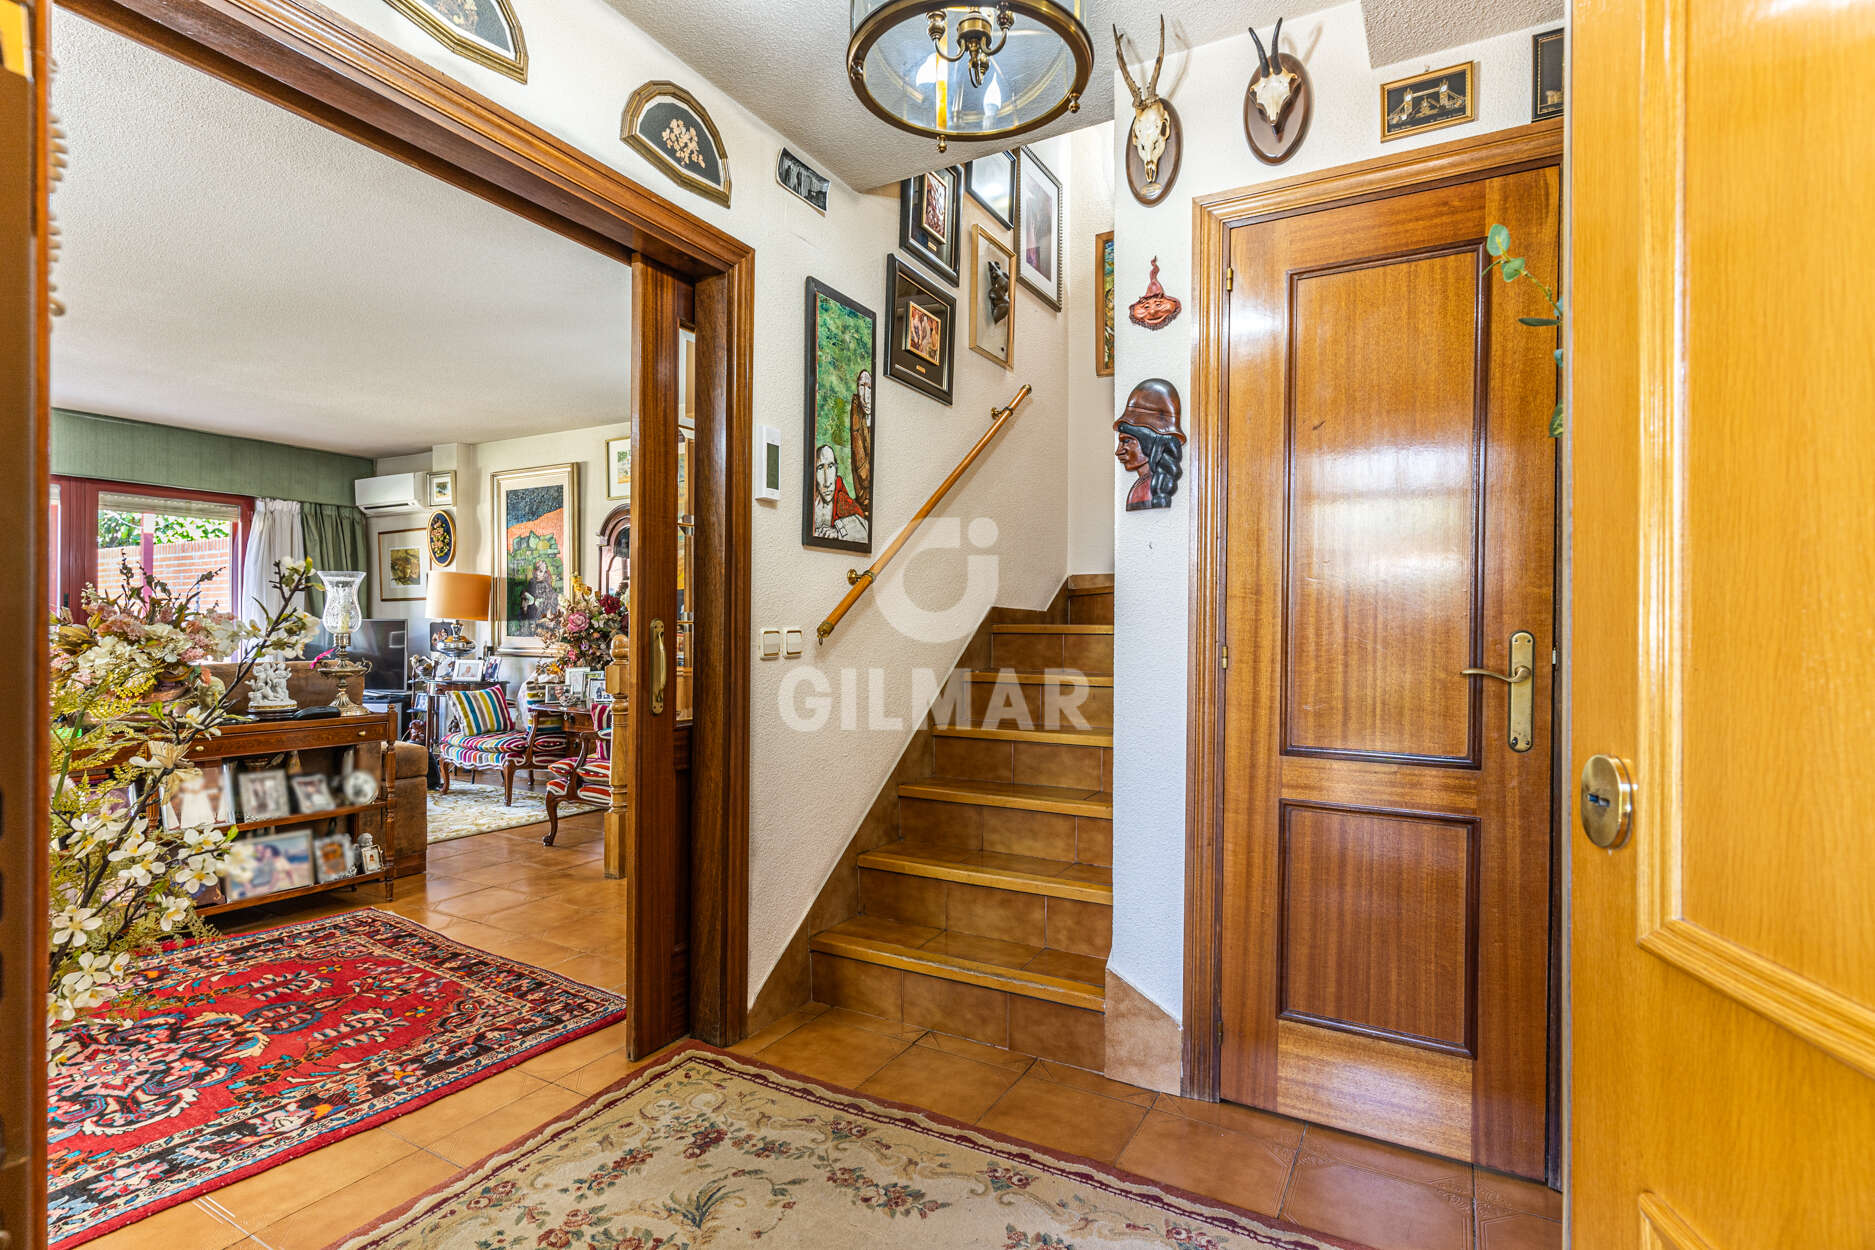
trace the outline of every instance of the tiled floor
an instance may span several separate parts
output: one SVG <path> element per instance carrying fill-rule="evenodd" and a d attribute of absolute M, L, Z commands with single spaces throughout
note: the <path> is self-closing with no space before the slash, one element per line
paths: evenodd
<path fill-rule="evenodd" d="M 1385 1250 L 1560 1250 L 1561 1199 L 1540 1186 L 1242 1107 L 1192 1102 L 1113 1082 L 1089 1072 L 838 1009 L 807 1007 L 733 1048 L 791 1070 L 1118 1166 L 1176 1186 Z M 401 1204 L 632 1071 L 619 1025 L 563 1046 L 422 1109 L 89 1243 L 98 1250 L 314 1250 Z M 542 847 L 538 827 L 497 832 L 432 847 L 427 879 L 402 883 L 392 909 L 466 943 L 612 989 L 622 983 L 622 884 L 603 879 L 598 816 L 565 820 L 556 848 Z M 246 918 L 248 925 L 272 924 L 383 903 L 369 890 Z"/>

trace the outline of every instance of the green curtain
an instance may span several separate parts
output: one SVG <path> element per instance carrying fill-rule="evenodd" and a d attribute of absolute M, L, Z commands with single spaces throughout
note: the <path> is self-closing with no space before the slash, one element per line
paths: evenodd
<path fill-rule="evenodd" d="M 315 570 L 368 570 L 365 520 L 362 512 L 354 506 L 308 502 L 301 503 L 301 527 L 305 553 L 311 560 Z M 324 590 L 315 580 L 310 590 L 308 610 L 318 616 L 324 609 Z M 368 582 L 359 596 L 368 611 L 370 587 Z"/>

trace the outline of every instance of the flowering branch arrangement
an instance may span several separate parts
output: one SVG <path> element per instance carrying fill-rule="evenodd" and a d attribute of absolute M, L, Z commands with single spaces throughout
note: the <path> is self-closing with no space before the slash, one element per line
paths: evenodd
<path fill-rule="evenodd" d="M 626 629 L 623 603 L 618 596 L 608 593 L 597 593 L 575 575 L 558 610 L 542 619 L 537 625 L 537 635 L 551 648 L 558 645 L 560 665 L 602 670 L 611 663 L 611 640 Z"/>
<path fill-rule="evenodd" d="M 224 876 L 244 880 L 252 868 L 251 851 L 235 839 L 235 827 L 213 821 L 167 827 L 150 812 L 200 771 L 187 758 L 192 748 L 218 734 L 231 715 L 230 687 L 203 671 L 202 665 L 246 651 L 232 685 L 245 681 L 258 658 L 291 650 L 312 637 L 318 622 L 295 606 L 313 577 L 311 562 L 275 566 L 273 583 L 282 605 L 258 625 L 200 605 L 201 588 L 217 574 L 207 572 L 182 593 L 123 564 L 116 592 L 85 588 L 83 623 L 62 611 L 51 632 L 51 927 L 49 1017 L 54 1065 L 71 1057 L 59 1034 L 84 1012 L 130 1010 L 138 1000 L 130 965 L 135 954 L 173 935 L 211 936 L 195 909 L 194 897 Z"/>

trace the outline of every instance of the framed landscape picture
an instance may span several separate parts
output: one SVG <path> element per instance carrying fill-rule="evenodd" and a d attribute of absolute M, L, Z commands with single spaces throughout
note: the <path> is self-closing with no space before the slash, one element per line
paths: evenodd
<path fill-rule="evenodd" d="M 952 402 L 956 311 L 955 300 L 914 267 L 903 264 L 896 255 L 888 258 L 887 288 L 890 330 L 886 347 L 887 373 L 892 379 L 948 405 Z"/>
<path fill-rule="evenodd" d="M 1018 217 L 1016 231 L 1018 246 L 1018 271 L 1021 282 L 1057 311 L 1062 307 L 1062 195 L 1060 181 L 1028 147 L 1018 148 Z"/>
<path fill-rule="evenodd" d="M 1095 236 L 1094 274 L 1096 286 L 1095 336 L 1094 351 L 1097 377 L 1112 377 L 1115 371 L 1115 265 L 1114 232 L 1108 231 Z"/>
<path fill-rule="evenodd" d="M 578 538 L 578 464 L 570 463 L 491 474 L 491 518 L 496 550 L 492 636 L 496 649 L 509 654 L 538 654 L 545 649 L 538 632 L 542 618 L 558 611 L 577 567 Z"/>
<path fill-rule="evenodd" d="M 606 440 L 605 453 L 607 480 L 607 495 L 609 499 L 629 500 L 631 483 L 631 437 L 627 435 Z"/>
<path fill-rule="evenodd" d="M 901 182 L 900 247 L 929 266 L 950 284 L 957 284 L 960 272 L 961 172 L 956 166 L 916 176 Z"/>
<path fill-rule="evenodd" d="M 1382 106 L 1381 140 L 1385 141 L 1473 121 L 1478 114 L 1475 90 L 1476 62 L 1467 62 L 1383 84 L 1381 88 Z"/>
<path fill-rule="evenodd" d="M 864 553 L 872 551 L 875 412 L 873 383 L 876 357 L 876 317 L 872 311 L 811 277 L 806 280 L 805 424 L 805 485 L 802 521 L 802 544 L 808 547 Z"/>
<path fill-rule="evenodd" d="M 378 568 L 378 597 L 386 603 L 417 600 L 426 598 L 429 566 L 429 536 L 426 527 L 380 532 L 377 538 Z"/>

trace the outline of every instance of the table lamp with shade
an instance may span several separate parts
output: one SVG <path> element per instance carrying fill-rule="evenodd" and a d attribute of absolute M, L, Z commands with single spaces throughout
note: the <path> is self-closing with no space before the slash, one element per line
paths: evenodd
<path fill-rule="evenodd" d="M 490 619 L 492 576 L 448 570 L 436 570 L 431 573 L 426 605 L 426 616 L 446 623 L 448 632 L 437 644 L 438 649 L 456 658 L 471 654 L 475 649 L 475 642 L 462 631 L 463 622 L 482 622 Z"/>

